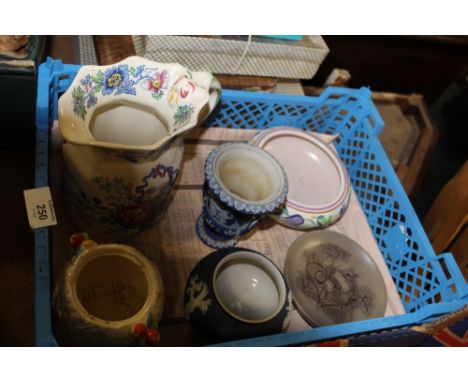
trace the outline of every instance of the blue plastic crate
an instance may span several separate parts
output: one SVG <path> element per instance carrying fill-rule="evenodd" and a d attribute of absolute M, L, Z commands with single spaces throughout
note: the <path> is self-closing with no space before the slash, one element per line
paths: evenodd
<path fill-rule="evenodd" d="M 402 315 L 309 329 L 304 331 L 287 333 L 230 342 L 221 345 L 263 346 L 294 345 L 381 331 L 404 327 L 430 321 L 468 305 L 468 286 L 451 254 L 436 255 L 377 137 L 383 126 L 383 122 L 371 100 L 371 93 L 369 89 L 328 88 L 320 97 L 307 97 L 223 90 L 220 104 L 206 122 L 206 126 L 252 129 L 261 129 L 281 125 L 289 125 L 305 130 L 341 135 L 335 142 L 338 151 L 347 168 L 354 189 L 395 283 L 407 313 Z M 36 187 L 48 186 L 48 140 L 51 123 L 57 118 L 57 97 L 68 88 L 80 66 L 66 64 L 49 58 L 39 69 L 36 121 L 37 132 L 36 159 Z M 35 278 L 36 344 L 41 346 L 56 345 L 52 330 L 51 311 L 51 267 L 52 255 L 49 243 L 49 228 L 35 230 Z"/>

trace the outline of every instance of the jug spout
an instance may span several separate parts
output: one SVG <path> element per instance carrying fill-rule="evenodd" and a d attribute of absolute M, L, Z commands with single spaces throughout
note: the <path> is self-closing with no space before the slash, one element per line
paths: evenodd
<path fill-rule="evenodd" d="M 187 73 L 180 75 L 168 93 L 168 101 L 169 105 L 176 109 L 172 126 L 171 134 L 175 134 L 181 131 L 185 131 L 193 127 L 200 125 L 213 110 L 219 101 L 221 93 L 221 87 L 219 82 L 212 74 L 205 72 L 192 72 L 187 70 Z"/>

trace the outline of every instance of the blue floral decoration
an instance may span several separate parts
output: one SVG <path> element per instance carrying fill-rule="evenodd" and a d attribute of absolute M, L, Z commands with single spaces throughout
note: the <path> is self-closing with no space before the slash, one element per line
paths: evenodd
<path fill-rule="evenodd" d="M 79 81 L 79 85 L 74 88 L 72 92 L 73 111 L 78 116 L 84 120 L 87 114 L 87 109 L 94 107 L 98 102 L 97 95 L 101 93 L 105 96 L 113 95 L 116 96 L 123 94 L 136 95 L 136 85 L 140 84 L 146 91 L 150 91 L 152 96 L 155 100 L 159 100 L 163 95 L 167 88 L 169 79 L 167 70 L 160 70 L 156 68 L 149 68 L 144 65 L 140 65 L 136 67 L 130 66 L 126 64 L 120 64 L 106 69 L 104 73 L 100 70 L 93 74 L 88 74 Z M 185 108 L 177 111 L 174 117 L 176 126 L 181 126 L 188 121 L 193 110 L 188 106 Z M 156 78 L 160 86 L 156 88 L 154 84 Z"/>
<path fill-rule="evenodd" d="M 90 85 L 92 86 L 92 82 L 91 77 L 89 74 L 83 78 L 80 82 L 81 85 L 85 87 L 88 87 L 86 86 Z"/>
<path fill-rule="evenodd" d="M 93 96 L 95 95 L 90 95 L 87 100 L 86 105 L 87 109 L 88 108 L 95 106 L 97 103 L 97 97 Z"/>
<path fill-rule="evenodd" d="M 112 67 L 106 70 L 104 74 L 103 85 L 102 91 L 103 95 L 109 95 L 116 91 L 114 95 L 119 95 L 123 93 L 128 94 L 135 95 L 136 91 L 134 87 L 134 82 L 129 79 L 128 69 L 129 71 L 128 65 L 119 65 L 116 67 Z"/>
<path fill-rule="evenodd" d="M 134 70 L 133 75 L 133 76 L 138 77 L 140 77 L 145 69 L 145 65 L 140 65 Z"/>
<path fill-rule="evenodd" d="M 181 105 L 183 106 L 179 106 L 175 114 L 174 115 L 174 119 L 175 123 L 174 126 L 175 128 L 179 128 L 183 126 L 188 123 L 194 111 L 194 107 L 190 105 Z"/>

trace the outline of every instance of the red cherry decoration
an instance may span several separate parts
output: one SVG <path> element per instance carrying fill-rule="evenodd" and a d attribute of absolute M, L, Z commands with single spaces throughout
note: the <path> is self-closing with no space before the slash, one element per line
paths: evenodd
<path fill-rule="evenodd" d="M 146 324 L 141 323 L 137 323 L 134 328 L 134 332 L 137 336 L 141 337 L 145 337 L 146 339 L 148 331 L 145 325 Z"/>
<path fill-rule="evenodd" d="M 70 239 L 70 242 L 71 246 L 76 247 L 80 245 L 85 239 L 85 237 L 83 234 L 79 233 L 77 234 L 73 234 Z"/>
<path fill-rule="evenodd" d="M 158 342 L 160 338 L 160 334 L 158 330 L 156 329 L 150 328 L 152 329 L 148 329 L 146 335 L 146 341 L 147 345 L 152 346 L 153 346 Z"/>

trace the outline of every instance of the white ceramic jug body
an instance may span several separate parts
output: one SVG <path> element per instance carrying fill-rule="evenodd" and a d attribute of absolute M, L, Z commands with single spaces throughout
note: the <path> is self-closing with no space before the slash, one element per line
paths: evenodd
<path fill-rule="evenodd" d="M 183 153 L 183 146 L 181 138 L 177 139 L 157 157 L 149 161 L 133 162 L 123 158 L 119 158 L 102 150 L 93 148 L 67 144 L 63 145 L 63 156 L 64 164 L 62 174 L 62 189 L 65 202 L 71 219 L 78 228 L 85 228 L 94 237 L 99 240 L 124 240 L 158 221 L 164 214 L 168 206 L 172 189 L 180 172 Z"/>

